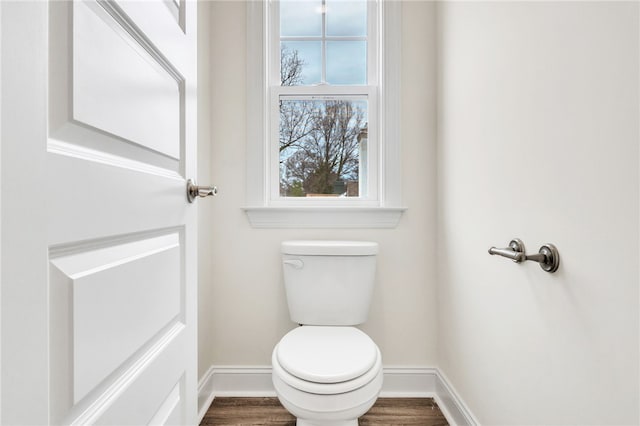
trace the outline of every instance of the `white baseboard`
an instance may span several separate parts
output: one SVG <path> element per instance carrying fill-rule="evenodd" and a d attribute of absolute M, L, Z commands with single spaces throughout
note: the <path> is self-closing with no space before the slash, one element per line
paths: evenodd
<path fill-rule="evenodd" d="M 276 396 L 271 377 L 272 370 L 271 366 L 212 366 L 213 373 L 212 390 L 215 396 L 250 397 L 259 397 Z"/>
<path fill-rule="evenodd" d="M 442 371 L 436 368 L 436 376 L 437 374 L 435 397 L 437 403 L 450 424 L 461 426 L 465 425 L 472 426 L 479 426 L 480 424 L 460 397 Z"/>
<path fill-rule="evenodd" d="M 432 367 L 398 367 L 390 366 L 384 368 L 384 382 L 380 397 L 433 397 L 442 411 L 451 426 L 475 426 L 479 424 L 466 406 L 459 397 L 442 372 Z M 198 393 L 199 420 L 201 420 L 215 397 L 271 397 L 276 396 L 271 379 L 271 366 L 211 366 L 199 382 Z"/>
<path fill-rule="evenodd" d="M 383 368 L 384 376 L 383 387 L 379 397 L 433 397 L 435 394 L 435 389 L 436 369 L 428 367 L 407 367 L 387 366 Z"/>
<path fill-rule="evenodd" d="M 213 391 L 213 378 L 214 367 L 210 366 L 206 373 L 202 377 L 199 381 L 198 386 L 198 425 L 202 420 L 203 418 L 214 399 L 215 395 Z"/>

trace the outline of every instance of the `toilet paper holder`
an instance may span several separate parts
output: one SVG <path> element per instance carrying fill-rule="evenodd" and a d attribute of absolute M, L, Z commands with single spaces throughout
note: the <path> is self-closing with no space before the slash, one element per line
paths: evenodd
<path fill-rule="evenodd" d="M 524 243 L 519 239 L 516 238 L 511 240 L 508 248 L 501 248 L 491 247 L 488 251 L 490 255 L 499 255 L 511 259 L 516 263 L 520 263 L 524 261 L 533 261 L 538 262 L 543 270 L 552 273 L 558 270 L 560 260 L 559 253 L 556 247 L 552 244 L 548 243 L 540 247 L 538 254 L 526 255 Z"/>

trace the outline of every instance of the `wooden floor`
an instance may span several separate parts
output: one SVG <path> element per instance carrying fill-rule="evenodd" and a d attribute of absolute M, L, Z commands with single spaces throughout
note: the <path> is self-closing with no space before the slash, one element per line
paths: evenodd
<path fill-rule="evenodd" d="M 276 398 L 237 398 L 217 397 L 214 401 L 200 424 L 205 425 L 230 426 L 256 426 L 260 425 L 295 426 L 295 418 L 284 409 Z M 436 426 L 444 426 L 448 424 L 440 409 L 432 398 L 379 398 L 373 408 L 359 420 L 360 426 L 398 426 L 403 425 Z"/>

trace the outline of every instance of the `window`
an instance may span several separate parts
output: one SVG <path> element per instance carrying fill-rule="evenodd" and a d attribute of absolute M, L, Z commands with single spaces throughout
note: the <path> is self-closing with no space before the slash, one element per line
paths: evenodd
<path fill-rule="evenodd" d="M 247 164 L 249 219 L 254 226 L 277 227 L 394 227 L 403 210 L 400 205 L 399 156 L 399 101 L 400 23 L 399 2 L 366 0 L 272 0 L 248 3 L 248 160 Z"/>
<path fill-rule="evenodd" d="M 272 2 L 270 11 L 271 37 L 269 44 L 272 69 L 268 80 L 272 105 L 270 109 L 272 158 L 277 160 L 278 170 L 272 170 L 271 187 L 271 204 L 318 203 L 342 205 L 349 198 L 357 198 L 360 203 L 378 200 L 375 188 L 377 168 L 367 163 L 376 162 L 376 156 L 366 156 L 367 151 L 377 152 L 376 135 L 378 116 L 375 108 L 377 95 L 376 34 L 376 2 L 364 0 L 281 0 Z M 293 198 L 314 198 L 314 200 L 294 201 Z"/>

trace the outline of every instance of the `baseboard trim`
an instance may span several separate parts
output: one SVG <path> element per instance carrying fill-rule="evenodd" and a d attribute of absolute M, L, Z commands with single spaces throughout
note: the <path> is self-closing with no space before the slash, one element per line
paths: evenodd
<path fill-rule="evenodd" d="M 389 366 L 384 368 L 384 382 L 380 397 L 434 397 L 450 425 L 455 426 L 475 426 L 479 424 L 459 397 L 442 372 L 432 367 L 405 367 Z M 215 397 L 271 397 L 276 396 L 271 379 L 271 366 L 218 366 L 212 365 L 199 381 L 198 394 L 199 420 L 201 421 Z"/>
<path fill-rule="evenodd" d="M 198 424 L 200 424 L 215 397 L 215 394 L 213 390 L 214 372 L 214 367 L 210 366 L 206 373 L 202 377 L 199 381 L 198 386 Z"/>
<path fill-rule="evenodd" d="M 403 398 L 414 397 L 433 397 L 435 394 L 435 389 L 436 369 L 429 367 L 408 367 L 387 366 L 383 367 L 384 375 L 383 387 L 379 397 L 394 397 Z"/>
<path fill-rule="evenodd" d="M 479 426 L 480 424 L 461 398 L 444 373 L 438 369 L 436 369 L 437 378 L 436 385 L 435 399 L 449 423 L 461 426 L 465 425 L 472 426 Z"/>

